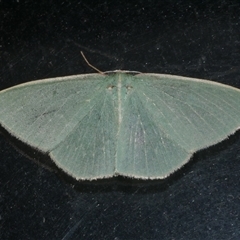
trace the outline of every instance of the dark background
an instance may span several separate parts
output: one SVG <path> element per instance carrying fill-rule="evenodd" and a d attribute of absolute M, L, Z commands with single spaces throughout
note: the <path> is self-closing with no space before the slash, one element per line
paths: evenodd
<path fill-rule="evenodd" d="M 166 73 L 208 79 L 240 88 L 240 1 L 181 1 L 177 0 L 163 1 L 73 1 L 20 1 L 1 1 L 0 2 L 0 88 L 2 89 L 21 83 L 43 78 L 95 72 L 88 67 L 79 52 L 83 51 L 91 63 L 103 71 L 120 69 L 159 73 Z M 4 137 L 0 136 L 0 239 L 177 239 L 240 239 L 240 136 L 239 132 L 221 143 L 197 153 L 187 165 L 165 181 L 135 181 L 118 178 L 112 180 L 78 184 L 67 180 L 60 175 L 46 169 L 20 154 Z"/>

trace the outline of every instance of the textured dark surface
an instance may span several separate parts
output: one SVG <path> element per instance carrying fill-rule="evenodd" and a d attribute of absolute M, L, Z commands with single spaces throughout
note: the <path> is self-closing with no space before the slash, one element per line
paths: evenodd
<path fill-rule="evenodd" d="M 80 54 L 81 49 L 92 64 L 103 71 L 121 69 L 160 73 L 166 73 L 214 80 L 240 88 L 240 17 L 240 4 L 236 1 L 197 1 L 193 3 L 186 1 L 105 1 L 58 1 L 42 1 L 38 4 L 31 1 L 0 1 L 0 85 L 1 89 L 24 82 L 49 77 L 54 77 L 93 72 L 86 64 Z M 165 181 L 146 182 L 121 179 L 78 184 L 45 169 L 20 154 L 1 136 L 0 145 L 0 239 L 184 239 L 240 239 L 240 189 L 240 134 L 238 133 L 218 145 L 197 153 L 189 164 Z"/>

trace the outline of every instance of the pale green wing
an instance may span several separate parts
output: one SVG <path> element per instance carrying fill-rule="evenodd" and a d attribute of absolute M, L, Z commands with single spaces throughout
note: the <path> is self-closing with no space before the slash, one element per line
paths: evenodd
<path fill-rule="evenodd" d="M 93 178 L 113 175 L 115 167 L 116 140 L 117 124 L 116 101 L 113 96 L 116 89 L 111 89 L 113 78 L 99 74 L 89 74 L 41 80 L 19 85 L 0 92 L 0 122 L 3 127 L 14 136 L 27 144 L 44 152 L 49 153 L 55 163 L 66 172 L 76 178 L 83 178 L 89 179 Z"/>
<path fill-rule="evenodd" d="M 188 161 L 194 152 L 219 142 L 240 128 L 240 90 L 226 85 L 216 83 L 209 81 L 168 75 L 152 74 L 140 74 L 135 76 L 130 80 L 123 81 L 122 85 L 128 86 L 128 93 L 122 97 L 122 122 L 120 127 L 117 151 L 117 162 L 116 171 L 120 174 L 141 178 L 163 178 L 179 168 Z"/>
<path fill-rule="evenodd" d="M 164 178 L 185 164 L 196 151 L 217 143 L 236 131 L 240 125 L 240 90 L 228 86 L 208 81 L 168 75 L 126 73 L 119 71 L 107 75 L 95 74 L 81 75 L 36 81 L 14 87 L 0 92 L 0 122 L 2 126 L 17 138 L 31 146 L 49 154 L 55 163 L 65 172 L 77 179 L 93 179 L 121 175 L 139 178 Z"/>

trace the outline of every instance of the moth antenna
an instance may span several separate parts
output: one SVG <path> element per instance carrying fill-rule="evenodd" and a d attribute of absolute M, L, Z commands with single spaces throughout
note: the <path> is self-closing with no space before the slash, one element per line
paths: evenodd
<path fill-rule="evenodd" d="M 101 74 L 105 74 L 97 68 L 95 67 L 91 64 L 89 62 L 82 51 L 80 51 L 81 54 L 83 58 L 88 65 L 89 67 L 93 68 L 93 69 Z"/>

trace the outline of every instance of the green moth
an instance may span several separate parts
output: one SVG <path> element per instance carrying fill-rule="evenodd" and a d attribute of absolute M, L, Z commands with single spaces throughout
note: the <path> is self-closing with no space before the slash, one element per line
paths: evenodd
<path fill-rule="evenodd" d="M 119 175 L 142 179 L 161 179 L 166 177 L 188 162 L 192 155 L 197 151 L 217 143 L 234 133 L 240 126 L 240 90 L 232 87 L 211 81 L 163 74 L 147 74 L 136 72 L 118 70 L 101 74 L 85 74 L 39 80 L 18 85 L 0 92 L 0 125 L 13 136 L 31 147 L 49 155 L 55 164 L 66 173 L 76 179 L 94 179 L 110 177 Z"/>

